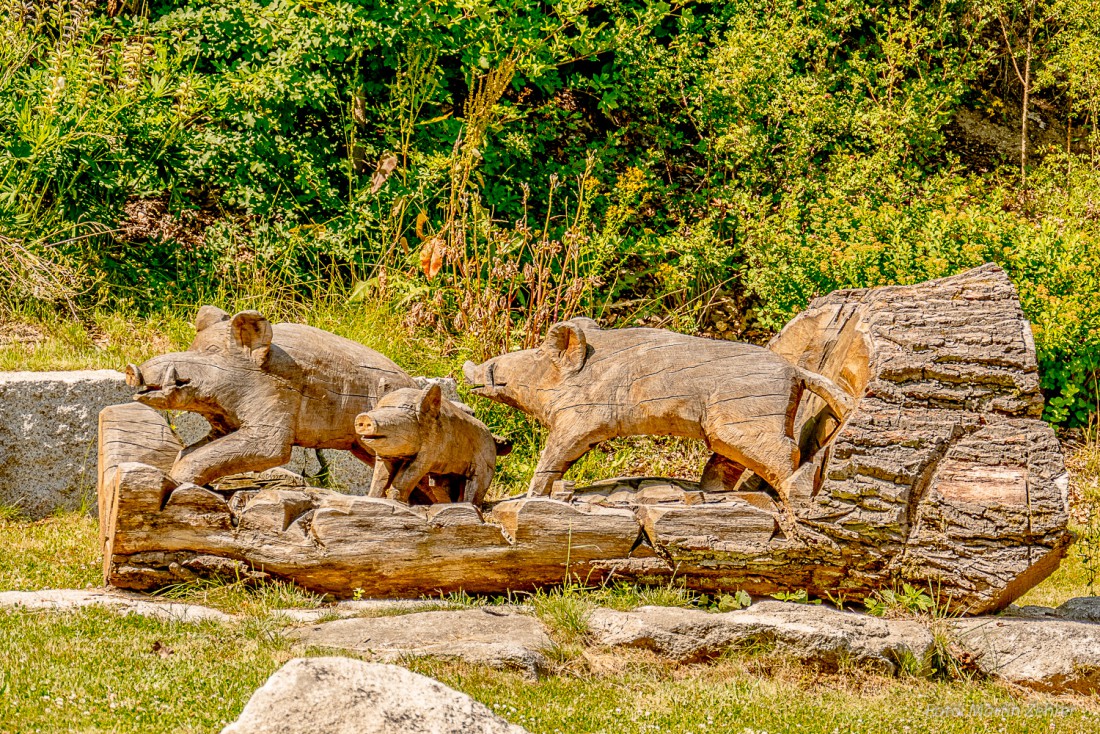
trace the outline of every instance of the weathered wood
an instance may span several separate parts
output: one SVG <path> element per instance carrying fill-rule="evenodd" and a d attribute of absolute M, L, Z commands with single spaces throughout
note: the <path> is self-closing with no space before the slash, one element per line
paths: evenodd
<path fill-rule="evenodd" d="M 196 319 L 197 335 L 187 351 L 155 357 L 140 366 L 127 366 L 127 383 L 139 390 L 134 400 L 157 409 L 191 411 L 202 415 L 211 425 L 211 435 L 183 450 L 169 472 L 176 481 L 207 484 L 227 475 L 273 468 L 288 462 L 293 447 L 346 449 L 371 465 L 374 457 L 357 443 L 354 425 L 356 416 L 373 408 L 376 401 L 391 390 L 415 387 L 415 382 L 390 359 L 355 342 L 299 323 L 272 325 L 257 311 L 244 311 L 232 316 L 212 306 L 203 306 Z"/>
<path fill-rule="evenodd" d="M 568 505 L 548 499 L 522 499 L 498 504 L 487 520 L 473 505 L 462 503 L 412 507 L 392 500 L 344 495 L 321 489 L 264 489 L 252 493 L 242 504 L 228 501 L 221 493 L 191 484 L 177 484 L 163 470 L 128 461 L 132 457 L 124 444 L 104 444 L 101 457 L 104 476 L 111 479 L 101 486 L 102 501 L 113 505 L 110 539 L 105 552 L 107 581 L 119 587 L 147 589 L 196 577 L 192 562 L 196 557 L 218 556 L 247 562 L 250 568 L 293 580 L 310 589 L 346 596 L 358 589 L 371 596 L 413 596 L 465 590 L 469 592 L 520 589 L 561 580 L 569 572 L 596 579 L 605 572 L 593 572 L 593 561 L 632 557 L 641 531 L 631 510 Z M 140 422 L 162 420 L 154 410 L 127 404 L 106 409 L 100 418 L 110 429 L 135 425 L 135 409 L 147 411 Z"/>
<path fill-rule="evenodd" d="M 611 438 L 636 435 L 666 435 L 703 439 L 714 452 L 732 463 L 748 468 L 778 489 L 798 468 L 801 458 L 792 423 L 804 389 L 820 395 L 840 417 L 850 411 L 853 399 L 830 380 L 793 364 L 771 351 L 750 344 L 693 337 L 664 330 L 643 328 L 603 330 L 588 318 L 554 324 L 541 347 L 502 355 L 478 365 L 468 362 L 463 370 L 475 393 L 520 409 L 548 427 L 549 433 L 528 491 L 529 496 L 548 496 L 552 485 L 592 447 Z"/>
<path fill-rule="evenodd" d="M 797 589 L 859 601 L 873 591 L 903 582 L 930 587 L 957 612 L 978 613 L 1001 608 L 1054 570 L 1068 545 L 1065 471 L 1057 439 L 1038 416 L 1043 406 L 1031 336 L 1010 281 L 998 267 L 986 266 L 954 277 L 917 285 L 839 292 L 817 300 L 774 339 L 767 351 L 798 367 L 783 399 L 757 405 L 740 382 L 730 388 L 738 403 L 787 413 L 800 464 L 769 488 L 736 467 L 736 457 L 716 459 L 703 483 L 651 478 L 612 479 L 587 488 L 561 487 L 555 498 L 526 498 L 499 503 L 482 514 L 471 504 L 411 507 L 386 499 L 352 497 L 305 487 L 228 484 L 220 491 L 177 482 L 167 474 L 166 458 L 179 446 L 154 412 L 133 405 L 108 408 L 101 417 L 100 499 L 106 520 L 105 577 L 116 585 L 146 589 L 207 573 L 222 559 L 247 573 L 266 573 L 338 595 L 408 596 L 452 591 L 497 592 L 561 582 L 569 573 L 591 582 L 613 575 L 649 582 L 681 581 L 693 589 L 761 594 Z M 579 422 L 607 423 L 606 405 L 631 406 L 669 380 L 661 375 L 677 369 L 689 374 L 709 358 L 725 359 L 725 352 L 690 351 L 673 338 L 667 359 L 660 351 L 621 369 L 636 379 L 571 405 Z M 574 358 L 571 332 L 547 342 L 564 347 L 525 355 L 515 365 L 500 357 L 486 382 L 495 390 L 536 390 Z M 708 439 L 699 410 L 720 396 L 695 389 L 712 378 L 700 376 L 663 415 L 689 415 L 674 429 Z M 819 375 L 855 398 L 851 410 L 831 410 L 818 395 L 792 399 L 790 387 L 804 374 Z M 616 334 L 581 323 L 587 361 L 606 348 Z M 757 363 L 773 385 L 776 362 L 753 355 Z M 539 360 L 527 384 L 518 365 Z M 615 430 L 638 428 L 628 415 Z M 549 413 L 536 405 L 533 414 L 547 422 Z M 761 427 L 746 406 L 748 424 Z"/>
<path fill-rule="evenodd" d="M 433 502 L 464 501 L 480 506 L 492 480 L 498 451 L 498 441 L 485 425 L 461 408 L 443 397 L 439 385 L 431 385 L 423 390 L 405 388 L 393 391 L 379 400 L 374 409 L 356 417 L 355 428 L 360 444 L 377 459 L 369 497 L 389 497 L 406 503 L 425 477 L 431 476 L 431 480 L 422 492 Z M 508 444 L 499 444 L 503 450 Z"/>

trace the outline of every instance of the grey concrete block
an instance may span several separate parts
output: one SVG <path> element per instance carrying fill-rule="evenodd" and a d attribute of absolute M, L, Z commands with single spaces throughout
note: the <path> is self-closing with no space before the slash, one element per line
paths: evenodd
<path fill-rule="evenodd" d="M 31 518 L 40 518 L 60 509 L 95 508 L 98 414 L 105 406 L 130 401 L 133 390 L 127 386 L 121 373 L 109 370 L 88 371 L 0 373 L 0 504 L 16 507 Z"/>

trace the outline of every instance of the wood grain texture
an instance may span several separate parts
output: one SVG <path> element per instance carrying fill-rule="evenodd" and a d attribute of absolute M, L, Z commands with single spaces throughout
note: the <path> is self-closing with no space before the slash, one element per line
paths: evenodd
<path fill-rule="evenodd" d="M 602 330 L 590 319 L 580 318 L 552 325 L 541 347 L 502 355 L 479 365 L 467 362 L 463 372 L 474 393 L 520 409 L 550 429 L 528 490 L 529 496 L 548 496 L 554 483 L 591 448 L 611 438 L 636 435 L 668 435 L 705 440 L 710 449 L 729 462 L 750 469 L 774 487 L 782 486 L 796 471 L 802 458 L 793 431 L 793 420 L 804 390 L 818 394 L 839 417 L 850 411 L 853 398 L 828 379 L 795 365 L 773 352 L 751 344 L 694 337 L 664 330 L 643 328 Z"/>
<path fill-rule="evenodd" d="M 392 392 L 380 399 L 371 411 L 358 415 L 354 426 L 361 446 L 377 458 L 369 497 L 386 497 L 408 503 L 414 492 L 424 484 L 420 491 L 427 503 L 461 501 L 481 506 L 495 471 L 498 443 L 486 426 L 460 407 L 443 397 L 439 385 L 430 385 L 422 390 L 403 388 Z"/>
<path fill-rule="evenodd" d="M 156 409 L 191 411 L 202 415 L 211 426 L 210 436 L 182 450 L 169 472 L 176 481 L 208 484 L 230 474 L 264 470 L 287 463 L 293 447 L 348 450 L 372 466 L 374 456 L 357 442 L 354 426 L 356 416 L 371 409 L 390 390 L 415 387 L 415 381 L 388 358 L 358 343 L 315 328 L 298 324 L 271 324 L 257 311 L 243 311 L 232 316 L 212 306 L 203 306 L 196 317 L 196 338 L 186 351 L 159 356 L 126 369 L 127 383 L 138 390 L 134 400 Z"/>
<path fill-rule="evenodd" d="M 468 503 L 415 508 L 388 499 L 352 497 L 310 488 L 235 484 L 220 492 L 172 480 L 163 459 L 177 446 L 156 412 L 131 405 L 108 408 L 101 417 L 100 501 L 107 513 L 105 575 L 112 584 L 145 590 L 209 572 L 217 558 L 344 597 L 358 588 L 370 596 L 411 596 L 451 591 L 498 592 L 561 582 L 569 573 L 593 582 L 611 575 L 648 582 L 675 580 L 704 591 L 745 590 L 756 595 L 803 588 L 816 595 L 843 593 L 851 602 L 899 582 L 928 585 L 956 611 L 974 614 L 1002 608 L 1055 569 L 1068 544 L 1065 467 L 1053 430 L 1037 418 L 1042 408 L 1033 343 L 1012 284 L 1000 268 L 988 265 L 954 277 L 910 286 L 844 291 L 818 299 L 771 342 L 767 354 L 831 382 L 856 399 L 840 418 L 818 395 L 772 406 L 787 411 L 799 462 L 774 489 L 742 478 L 724 458 L 708 483 L 642 477 L 609 480 L 587 488 L 560 489 L 556 499 L 532 497 L 502 502 L 483 512 Z M 631 403 L 631 390 L 655 384 L 662 372 L 683 368 L 687 373 L 710 352 L 684 349 L 671 338 L 677 362 L 631 359 L 623 374 L 634 379 L 580 411 Z M 686 414 L 722 396 L 708 387 L 676 404 Z M 497 363 L 488 385 L 515 387 L 523 373 Z M 580 325 L 587 344 L 617 335 Z M 773 380 L 777 362 L 754 354 L 753 360 Z M 675 429 L 698 437 L 703 422 L 684 421 Z M 551 351 L 536 359 L 574 359 Z M 536 407 L 534 416 L 549 422 L 549 412 Z M 543 384 L 536 369 L 531 385 Z"/>

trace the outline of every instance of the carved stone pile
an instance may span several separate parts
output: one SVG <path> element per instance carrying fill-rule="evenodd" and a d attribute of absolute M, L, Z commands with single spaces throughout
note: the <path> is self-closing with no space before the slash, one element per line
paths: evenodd
<path fill-rule="evenodd" d="M 411 506 L 389 498 L 353 496 L 266 479 L 204 487 L 170 478 L 182 445 L 156 410 L 137 404 L 109 407 L 100 418 L 100 507 L 105 577 L 116 586 L 145 590 L 215 571 L 277 576 L 338 596 L 412 596 L 456 591 L 499 592 L 561 582 L 569 574 L 593 584 L 610 575 L 647 582 L 675 580 L 692 588 L 765 594 L 794 588 L 858 601 L 874 590 L 904 581 L 931 588 L 960 612 L 975 613 L 1002 608 L 1053 570 L 1068 546 L 1065 470 L 1054 433 L 1039 417 L 1042 407 L 1033 343 L 1012 284 L 1001 269 L 988 265 L 958 276 L 916 285 L 838 292 L 817 300 L 768 345 L 800 374 L 787 425 L 800 458 L 793 475 L 774 473 L 769 484 L 752 475 L 773 470 L 775 462 L 737 462 L 735 450 L 712 461 L 702 483 L 633 478 L 541 497 L 511 499 L 484 510 L 466 503 Z M 560 333 L 563 360 L 580 355 Z M 690 349 L 679 355 L 691 367 Z"/>

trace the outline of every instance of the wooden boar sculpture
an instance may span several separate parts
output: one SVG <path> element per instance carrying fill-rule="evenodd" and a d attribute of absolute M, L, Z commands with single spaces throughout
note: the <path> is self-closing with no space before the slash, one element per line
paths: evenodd
<path fill-rule="evenodd" d="M 779 491 L 800 465 L 800 449 L 793 436 L 795 416 L 804 388 L 820 396 L 840 419 L 852 409 L 853 399 L 829 379 L 799 368 L 769 350 L 749 344 L 693 337 L 658 329 L 636 328 L 602 330 L 590 319 L 578 318 L 552 325 L 541 347 L 501 355 L 477 366 L 467 361 L 463 371 L 475 393 L 520 409 L 550 429 L 547 440 L 529 487 L 530 496 L 545 496 L 573 463 L 596 445 L 611 438 L 634 435 L 671 435 L 704 440 L 715 454 L 748 469 Z"/>
<path fill-rule="evenodd" d="M 374 456 L 358 444 L 354 428 L 355 416 L 373 408 L 377 400 L 390 390 L 415 386 L 415 382 L 392 361 L 363 345 L 312 327 L 291 323 L 271 324 L 257 311 L 243 311 L 232 316 L 218 308 L 204 305 L 196 318 L 197 335 L 187 351 L 155 357 L 139 367 L 131 364 L 126 369 L 127 384 L 140 390 L 133 399 L 156 409 L 197 412 L 211 424 L 209 437 L 183 450 L 171 470 L 171 479 L 205 485 L 225 475 L 270 469 L 288 462 L 293 447 L 346 449 L 368 464 L 374 464 Z"/>
<path fill-rule="evenodd" d="M 430 484 L 422 492 L 433 502 L 464 501 L 480 506 L 492 480 L 497 456 L 507 454 L 511 445 L 492 435 L 487 427 L 458 405 L 443 398 L 439 385 L 430 385 L 425 390 L 401 389 L 386 394 L 372 410 L 356 417 L 355 427 L 360 443 L 377 458 L 369 496 L 396 499 L 407 503 L 426 477 L 430 477 Z M 452 478 L 465 485 L 453 494 L 449 485 Z"/>

